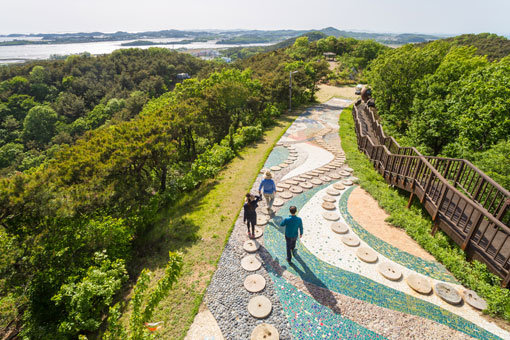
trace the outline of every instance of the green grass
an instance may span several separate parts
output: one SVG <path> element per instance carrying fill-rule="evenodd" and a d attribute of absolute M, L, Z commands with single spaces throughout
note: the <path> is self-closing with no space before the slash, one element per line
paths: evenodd
<path fill-rule="evenodd" d="M 402 192 L 389 186 L 380 174 L 376 172 L 367 157 L 362 153 L 358 151 L 351 106 L 350 108 L 344 110 L 340 116 L 340 128 L 339 132 L 343 150 L 345 151 L 348 164 L 354 169 L 355 176 L 359 178 L 360 186 L 373 196 L 379 204 L 389 215 L 388 222 L 397 227 L 403 228 L 406 232 L 441 263 L 462 283 L 486 299 L 488 305 L 487 314 L 498 316 L 510 322 L 510 290 L 500 287 L 501 279 L 489 272 L 485 265 L 477 261 L 468 262 L 463 251 L 453 244 L 445 234 L 438 232 L 433 237 L 430 233 L 432 226 L 432 221 L 419 204 L 412 205 L 410 209 L 406 209 L 408 197 L 407 193 Z M 501 326 L 508 328 L 508 322 Z"/>
<path fill-rule="evenodd" d="M 138 273 L 145 267 L 154 272 L 150 282 L 153 287 L 162 275 L 167 262 L 169 251 L 181 251 L 184 256 L 184 264 L 181 277 L 169 294 L 160 304 L 154 315 L 154 321 L 165 321 L 164 328 L 157 332 L 160 339 L 183 339 L 197 313 L 210 280 L 240 212 L 246 192 L 250 190 L 267 157 L 280 137 L 297 117 L 297 113 L 280 117 L 275 126 L 267 131 L 261 141 L 244 149 L 213 179 L 206 182 L 194 191 L 184 195 L 174 204 L 161 214 L 161 221 L 143 239 L 137 240 L 137 252 L 132 269 L 132 273 Z M 121 321 L 126 324 L 131 310 L 126 310 Z"/>

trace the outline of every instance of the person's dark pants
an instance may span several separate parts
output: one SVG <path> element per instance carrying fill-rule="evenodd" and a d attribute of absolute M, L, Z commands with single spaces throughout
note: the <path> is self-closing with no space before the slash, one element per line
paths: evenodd
<path fill-rule="evenodd" d="M 249 233 L 254 234 L 255 227 L 256 223 L 256 218 L 255 220 L 247 219 L 248 234 Z M 250 230 L 251 227 L 251 232 Z"/>
<path fill-rule="evenodd" d="M 291 238 L 285 236 L 286 242 L 287 257 L 287 261 L 291 261 L 292 257 L 292 252 L 295 248 L 297 237 Z"/>

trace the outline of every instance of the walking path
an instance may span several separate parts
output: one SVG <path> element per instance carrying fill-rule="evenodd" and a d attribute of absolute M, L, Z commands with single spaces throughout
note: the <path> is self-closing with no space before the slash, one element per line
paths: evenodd
<path fill-rule="evenodd" d="M 371 222 L 367 216 L 358 220 L 351 215 L 352 202 L 351 197 L 360 197 L 352 171 L 346 164 L 338 135 L 338 118 L 342 108 L 350 104 L 348 100 L 332 99 L 326 103 L 310 109 L 293 123 L 268 158 L 264 167 L 272 170 L 278 191 L 275 203 L 276 214 L 267 216 L 265 204 L 260 204 L 258 221 L 259 237 L 256 242 L 249 241 L 241 212 L 206 293 L 202 312 L 198 315 L 187 336 L 191 340 L 216 339 L 305 339 L 510 339 L 510 334 L 481 316 L 481 312 L 462 301 L 457 304 L 450 304 L 437 295 L 437 291 L 444 291 L 446 300 L 458 298 L 465 290 L 442 265 L 432 260 L 423 250 L 405 251 L 414 245 L 412 240 L 388 236 L 363 225 Z M 295 205 L 304 225 L 304 235 L 297 245 L 297 256 L 290 267 L 285 260 L 285 240 L 279 222 L 288 215 L 288 207 Z M 380 225 L 388 234 L 399 235 L 386 225 Z M 255 193 L 262 178 L 260 174 L 251 190 Z M 409 286 L 415 281 L 422 285 L 413 289 Z M 357 207 L 357 216 L 363 215 Z M 374 208 L 374 215 L 381 213 Z"/>

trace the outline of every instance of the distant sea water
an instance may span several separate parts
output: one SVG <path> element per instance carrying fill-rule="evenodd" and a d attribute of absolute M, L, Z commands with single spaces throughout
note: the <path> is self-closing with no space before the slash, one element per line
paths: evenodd
<path fill-rule="evenodd" d="M 172 38 L 162 38 L 160 39 L 142 39 L 148 41 L 168 43 L 172 44 L 144 46 L 121 46 L 121 44 L 136 41 L 134 40 L 100 42 L 80 43 L 63 44 L 33 45 L 0 46 L 0 64 L 18 63 L 33 60 L 41 60 L 48 59 L 53 55 L 62 55 L 79 54 L 84 52 L 88 52 L 94 55 L 104 54 L 108 54 L 118 49 L 135 48 L 140 48 L 145 49 L 151 47 L 161 47 L 171 49 L 178 49 L 182 48 L 191 49 L 211 49 L 226 48 L 240 46 L 267 46 L 275 43 L 249 44 L 216 44 L 216 40 L 204 42 L 195 42 L 187 44 L 178 44 L 184 39 Z M 11 38 L 4 38 L 0 37 L 0 41 L 14 40 Z M 23 37 L 18 37 L 17 40 L 29 40 Z"/>

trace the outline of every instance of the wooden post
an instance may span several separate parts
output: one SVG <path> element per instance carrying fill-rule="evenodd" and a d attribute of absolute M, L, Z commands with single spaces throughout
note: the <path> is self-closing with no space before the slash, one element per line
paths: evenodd
<path fill-rule="evenodd" d="M 439 228 L 439 225 L 440 221 L 441 220 L 437 219 L 435 221 L 434 219 L 434 224 L 432 229 L 431 231 L 431 235 L 434 236 Z"/>
<path fill-rule="evenodd" d="M 475 234 L 479 227 L 484 217 L 483 213 L 481 211 L 477 210 L 480 214 L 480 215 L 476 222 L 471 228 L 461 246 L 461 248 L 464 252 L 469 244 L 469 242 L 473 235 L 475 235 Z"/>
<path fill-rule="evenodd" d="M 460 178 L 462 171 L 464 167 L 464 163 L 463 160 L 460 164 L 460 165 L 455 178 L 454 181 L 454 187 L 457 187 L 457 183 Z"/>
<path fill-rule="evenodd" d="M 509 286 L 510 284 L 510 271 L 502 282 L 502 284 L 501 284 L 503 288 L 505 288 Z"/>
<path fill-rule="evenodd" d="M 409 198 L 407 206 L 407 209 L 409 209 L 412 203 L 412 201 L 414 197 L 414 191 L 412 191 Z M 414 184 L 413 187 L 414 189 Z"/>

